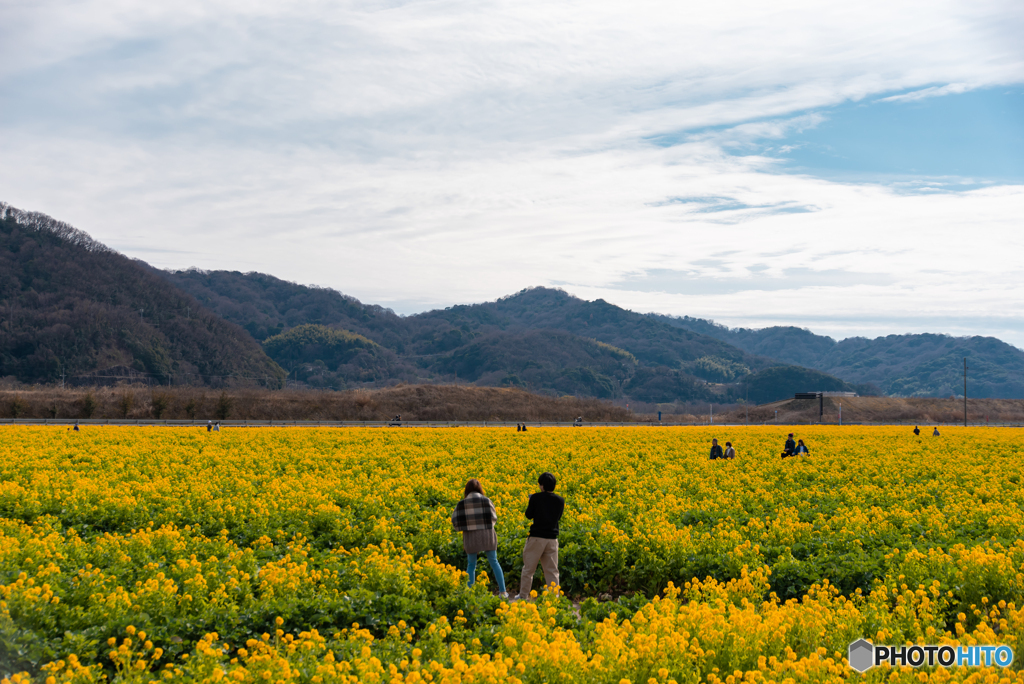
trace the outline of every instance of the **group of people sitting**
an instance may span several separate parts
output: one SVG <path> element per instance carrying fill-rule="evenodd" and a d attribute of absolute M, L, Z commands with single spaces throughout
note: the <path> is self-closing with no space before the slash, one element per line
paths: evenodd
<path fill-rule="evenodd" d="M 787 441 L 785 443 L 783 452 L 781 453 L 781 457 L 784 458 L 802 455 L 809 455 L 809 451 L 802 439 L 794 441 L 794 433 L 789 433 Z"/>
<path fill-rule="evenodd" d="M 527 431 L 527 427 L 525 423 L 521 424 L 517 423 L 517 432 L 523 431 Z"/>
<path fill-rule="evenodd" d="M 784 450 L 781 454 L 782 458 L 790 457 L 804 454 L 809 455 L 809 451 L 802 439 L 794 441 L 794 433 L 789 433 L 788 438 L 784 446 Z M 724 450 L 719 444 L 717 439 L 713 439 L 710 454 L 710 460 L 729 459 L 734 459 L 737 454 L 730 441 L 726 442 Z"/>
<path fill-rule="evenodd" d="M 713 439 L 710 454 L 710 460 L 727 459 L 731 459 L 735 458 L 736 453 L 730 442 L 726 442 L 725 449 L 720 446 L 717 439 Z"/>
<path fill-rule="evenodd" d="M 538 564 L 543 568 L 545 584 L 559 586 L 558 555 L 559 523 L 564 510 L 565 500 L 554 492 L 557 483 L 554 474 L 545 471 L 538 479 L 538 492 L 531 495 L 525 513 L 526 518 L 533 521 L 523 552 L 523 566 L 518 598 L 530 599 L 534 575 Z M 462 533 L 464 549 L 467 555 L 468 585 L 473 586 L 476 580 L 477 555 L 483 553 L 495 576 L 501 598 L 508 599 L 503 571 L 497 558 L 496 511 L 492 502 L 484 493 L 481 483 L 475 478 L 467 481 L 464 490 L 464 497 L 456 506 L 451 517 L 453 529 Z"/>

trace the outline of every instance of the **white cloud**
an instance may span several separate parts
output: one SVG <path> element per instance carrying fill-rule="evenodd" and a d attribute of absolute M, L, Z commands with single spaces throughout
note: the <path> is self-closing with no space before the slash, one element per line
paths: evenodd
<path fill-rule="evenodd" d="M 819 108 L 905 90 L 904 100 L 1022 81 L 1024 54 L 1013 28 L 1024 28 L 1019 4 L 995 2 L 863 3 L 845 8 L 822 3 L 516 2 L 143 2 L 84 0 L 13 4 L 0 25 L 0 84 L 11 97 L 0 112 L 4 164 L 0 168 L 0 199 L 69 221 L 111 245 L 161 266 L 259 270 L 297 281 L 329 285 L 371 302 L 420 307 L 490 299 L 534 284 L 571 283 L 569 289 L 644 310 L 706 316 L 730 322 L 828 320 L 829 330 L 899 330 L 905 321 L 988 317 L 995 331 L 1011 330 L 1006 319 L 1021 320 L 1018 270 L 1005 255 L 1023 253 L 1014 222 L 1024 208 L 1024 188 L 1004 187 L 963 193 L 936 184 L 927 197 L 880 185 L 841 183 L 781 173 L 775 158 L 753 154 L 751 144 L 821 123 Z M 619 290 L 626 276 L 658 269 L 707 278 L 744 278 L 760 267 L 763 277 L 785 277 L 785 267 L 886 275 L 892 283 L 693 295 Z M 720 198 L 713 212 L 673 198 Z"/>
<path fill-rule="evenodd" d="M 933 97 L 939 97 L 952 94 L 961 94 L 975 89 L 980 86 L 960 83 L 956 83 L 943 86 L 935 86 L 918 90 L 903 94 L 882 98 L 880 102 L 911 102 Z"/>

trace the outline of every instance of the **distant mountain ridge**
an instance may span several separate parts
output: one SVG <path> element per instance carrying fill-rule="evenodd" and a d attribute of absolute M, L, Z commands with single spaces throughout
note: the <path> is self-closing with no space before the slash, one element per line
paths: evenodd
<path fill-rule="evenodd" d="M 455 306 L 405 317 L 330 289 L 293 284 L 266 274 L 223 271 L 163 271 L 117 253 L 63 222 L 0 203 L 0 376 L 31 383 L 104 382 L 143 378 L 158 383 L 217 385 L 238 382 L 277 387 L 286 382 L 338 389 L 413 383 L 470 383 L 482 386 L 511 386 L 553 394 L 622 399 L 649 403 L 775 401 L 798 391 L 877 391 L 899 396 L 947 396 L 962 391 L 961 358 L 969 358 L 971 397 L 1024 397 L 1024 352 L 991 337 L 954 338 L 942 335 L 894 335 L 873 340 L 854 338 L 840 342 L 796 328 L 731 329 L 700 319 L 635 313 L 601 300 L 585 301 L 556 288 L 529 288 L 491 302 Z"/>
<path fill-rule="evenodd" d="M 632 396 L 654 402 L 735 399 L 706 384 L 718 374 L 758 369 L 773 365 L 771 360 L 743 352 L 734 346 L 601 301 L 587 302 L 556 289 L 530 288 L 488 303 L 456 306 L 404 317 L 380 307 L 366 305 L 333 290 L 304 287 L 265 274 L 192 270 L 164 272 L 164 277 L 219 314 L 258 336 L 306 324 L 326 325 L 362 335 L 381 346 L 375 368 L 393 380 L 410 382 L 467 381 L 483 385 L 505 385 L 606 398 Z M 371 358 L 365 357 L 363 370 L 349 366 L 324 371 L 324 365 L 305 362 L 287 368 L 299 380 L 347 387 L 368 375 Z"/>
<path fill-rule="evenodd" d="M 936 334 L 916 334 L 892 335 L 871 339 L 855 337 L 839 341 L 798 328 L 777 326 L 762 329 L 730 328 L 702 319 L 686 317 L 651 316 L 672 325 L 714 337 L 753 354 L 761 355 L 828 373 L 851 383 L 867 383 L 875 385 L 886 395 L 904 397 L 963 395 L 962 361 L 966 356 L 968 363 L 968 395 L 983 398 L 1024 398 L 1024 351 L 992 337 L 975 336 L 961 338 Z"/>

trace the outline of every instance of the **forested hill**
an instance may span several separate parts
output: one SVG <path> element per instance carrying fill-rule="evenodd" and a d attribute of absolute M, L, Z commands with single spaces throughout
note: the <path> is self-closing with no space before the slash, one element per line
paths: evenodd
<path fill-rule="evenodd" d="M 143 377 L 163 383 L 218 384 L 241 378 L 275 387 L 281 384 L 284 372 L 244 330 L 205 309 L 194 298 L 169 285 L 149 268 L 104 246 L 81 231 L 42 214 L 22 211 L 0 202 L 0 376 L 12 376 L 21 382 L 93 382 L 128 377 Z"/>
<path fill-rule="evenodd" d="M 715 398 L 705 381 L 728 383 L 773 363 L 769 360 L 743 351 L 710 336 L 695 333 L 601 301 L 588 302 L 554 289 L 532 288 L 493 302 L 459 306 L 403 317 L 381 307 L 365 305 L 336 291 L 297 285 L 264 274 L 191 270 L 165 273 L 165 277 L 216 312 L 262 339 L 303 324 L 324 325 L 362 335 L 381 347 L 351 352 L 362 360 L 344 360 L 335 370 L 329 362 L 315 368 L 315 354 L 296 363 L 293 350 L 288 360 L 275 356 L 301 379 L 337 385 L 363 381 L 370 377 L 417 381 L 465 380 L 479 384 L 510 385 L 603 397 L 626 396 L 653 402 Z"/>
<path fill-rule="evenodd" d="M 795 327 L 771 327 L 762 329 L 728 328 L 706 320 L 686 317 L 651 316 L 664 322 L 717 338 L 751 353 L 822 371 L 852 383 L 872 383 L 891 396 L 932 396 L 945 397 L 963 394 L 963 358 L 968 360 L 969 395 L 981 398 L 1019 398 L 1024 396 L 1024 351 L 991 337 L 976 336 L 960 338 L 936 334 L 891 335 L 872 339 L 856 337 L 839 341 Z"/>

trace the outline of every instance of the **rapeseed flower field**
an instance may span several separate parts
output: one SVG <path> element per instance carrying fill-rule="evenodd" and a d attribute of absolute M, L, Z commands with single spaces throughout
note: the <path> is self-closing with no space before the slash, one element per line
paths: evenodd
<path fill-rule="evenodd" d="M 846 646 L 862 636 L 880 644 L 1008 644 L 1017 651 L 1024 631 L 1024 492 L 1024 432 L 992 428 L 944 428 L 942 437 L 914 436 L 907 428 L 805 427 L 798 429 L 812 455 L 780 460 L 787 427 L 530 429 L 226 429 L 218 434 L 189 428 L 88 428 L 79 434 L 55 427 L 5 427 L 0 432 L 0 677 L 6 683 L 166 682 L 531 682 L 690 683 L 892 681 L 1024 682 L 1019 658 L 1010 669 L 877 667 L 863 676 L 846 667 Z M 466 587 L 465 555 L 448 519 L 468 477 L 478 477 L 498 510 L 499 558 L 512 588 L 517 584 L 529 523 L 522 515 L 540 471 L 553 471 L 567 503 L 560 537 L 561 593 L 544 592 L 534 601 L 507 603 L 495 597 L 482 563 L 476 587 Z M 733 461 L 708 461 L 710 438 L 733 441 L 739 456 Z"/>

